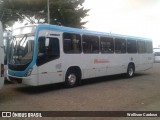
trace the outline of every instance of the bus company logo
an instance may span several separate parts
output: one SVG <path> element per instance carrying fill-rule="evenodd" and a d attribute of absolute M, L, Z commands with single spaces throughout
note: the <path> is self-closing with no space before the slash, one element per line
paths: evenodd
<path fill-rule="evenodd" d="M 109 63 L 109 61 L 105 59 L 94 59 L 94 64 L 100 64 Z"/>
<path fill-rule="evenodd" d="M 11 114 L 11 112 L 2 112 L 2 117 L 12 117 Z"/>

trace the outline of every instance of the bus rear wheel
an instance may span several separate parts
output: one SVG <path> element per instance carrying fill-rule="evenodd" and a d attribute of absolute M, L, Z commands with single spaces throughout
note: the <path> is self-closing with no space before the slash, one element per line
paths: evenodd
<path fill-rule="evenodd" d="M 76 71 L 72 70 L 68 70 L 66 74 L 65 81 L 65 85 L 67 88 L 71 88 L 76 86 L 78 83 L 79 79 L 78 78 L 78 73 L 77 75 Z"/>
<path fill-rule="evenodd" d="M 135 68 L 133 64 L 129 64 L 127 69 L 127 73 L 126 74 L 128 78 L 129 78 L 133 77 L 135 72 Z"/>

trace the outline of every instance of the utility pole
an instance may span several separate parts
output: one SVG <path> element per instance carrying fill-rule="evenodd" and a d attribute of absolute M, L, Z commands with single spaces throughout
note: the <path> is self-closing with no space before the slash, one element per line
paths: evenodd
<path fill-rule="evenodd" d="M 50 9 L 49 0 L 47 0 L 47 4 L 48 14 L 48 24 L 50 24 Z"/>

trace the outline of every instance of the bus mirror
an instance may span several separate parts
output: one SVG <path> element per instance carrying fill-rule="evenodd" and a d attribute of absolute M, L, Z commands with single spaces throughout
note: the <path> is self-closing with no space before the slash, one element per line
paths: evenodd
<path fill-rule="evenodd" d="M 49 38 L 46 38 L 45 41 L 45 47 L 48 47 L 49 45 Z"/>

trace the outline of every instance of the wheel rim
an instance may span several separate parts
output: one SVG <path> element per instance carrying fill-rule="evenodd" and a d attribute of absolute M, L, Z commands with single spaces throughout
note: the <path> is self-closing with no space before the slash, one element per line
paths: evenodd
<path fill-rule="evenodd" d="M 133 72 L 133 68 L 129 68 L 128 74 L 129 72 L 129 76 L 133 76 L 134 70 Z"/>
<path fill-rule="evenodd" d="M 76 82 L 76 75 L 72 74 L 71 73 L 68 77 L 68 81 L 70 85 L 74 85 Z"/>

